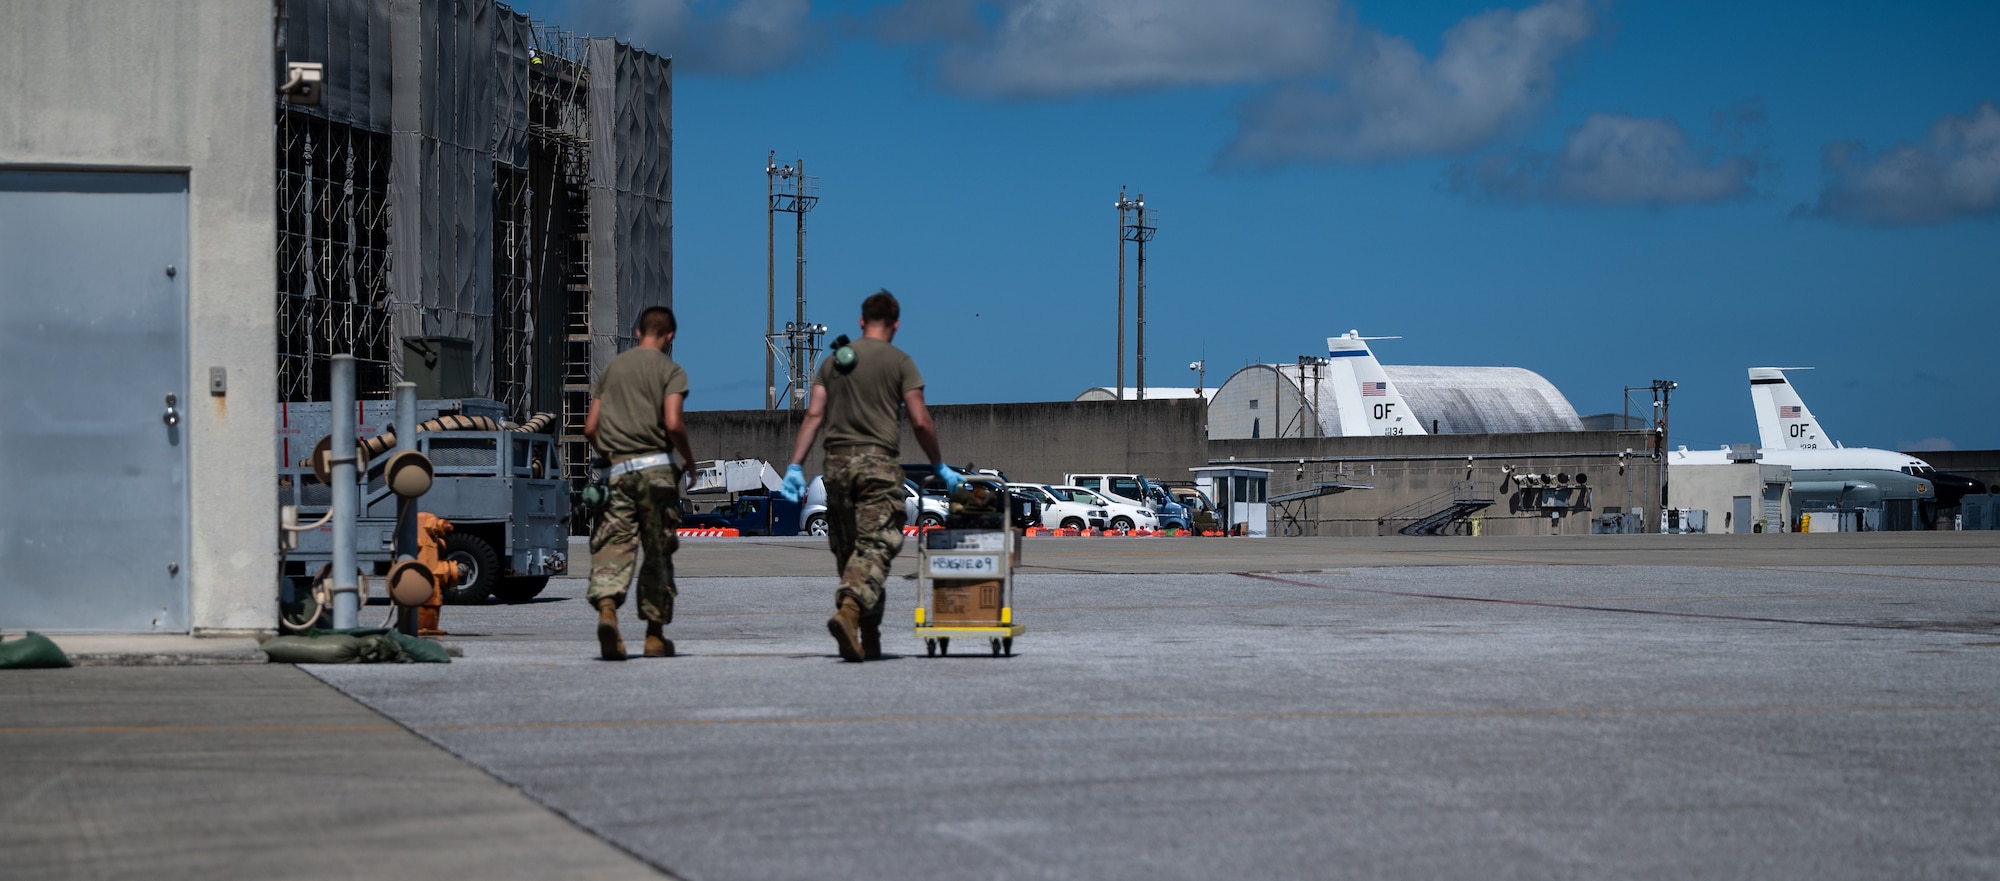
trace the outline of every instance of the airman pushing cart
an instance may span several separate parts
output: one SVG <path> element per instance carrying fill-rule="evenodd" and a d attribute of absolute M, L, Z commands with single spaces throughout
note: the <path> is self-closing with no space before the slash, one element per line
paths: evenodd
<path fill-rule="evenodd" d="M 924 641 L 927 655 L 948 654 L 953 637 L 986 638 L 994 656 L 1011 656 L 1013 639 L 1026 629 L 1013 621 L 1014 573 L 1020 554 L 1019 537 L 1011 522 L 1011 505 L 1003 483 L 995 479 L 973 475 L 952 495 L 945 528 L 920 532 L 917 575 L 918 595 L 914 610 L 916 636 Z"/>

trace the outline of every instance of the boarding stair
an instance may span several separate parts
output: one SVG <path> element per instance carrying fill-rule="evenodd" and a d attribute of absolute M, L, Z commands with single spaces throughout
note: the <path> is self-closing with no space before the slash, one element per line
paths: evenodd
<path fill-rule="evenodd" d="M 1427 535 L 1466 534 L 1465 526 L 1471 515 L 1496 503 L 1496 484 L 1490 481 L 1456 481 L 1452 487 L 1389 514 L 1379 521 L 1385 530 L 1396 523 L 1405 523 L 1395 530 L 1403 535 Z"/>

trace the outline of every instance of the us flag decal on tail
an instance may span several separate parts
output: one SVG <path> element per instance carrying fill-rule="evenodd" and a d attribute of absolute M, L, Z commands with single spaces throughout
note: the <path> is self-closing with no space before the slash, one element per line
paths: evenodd
<path fill-rule="evenodd" d="M 1364 397 L 1377 396 L 1386 396 L 1387 382 L 1361 382 L 1362 393 Z"/>

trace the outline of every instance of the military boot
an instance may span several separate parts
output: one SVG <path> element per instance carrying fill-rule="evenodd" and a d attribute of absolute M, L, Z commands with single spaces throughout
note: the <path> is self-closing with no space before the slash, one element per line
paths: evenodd
<path fill-rule="evenodd" d="M 857 662 L 864 660 L 860 636 L 858 632 L 860 624 L 860 609 L 857 602 L 849 597 L 842 597 L 839 601 L 838 612 L 827 621 L 828 629 L 835 639 L 840 656 L 846 661 Z"/>
<path fill-rule="evenodd" d="M 648 622 L 646 626 L 644 653 L 644 657 L 655 658 L 671 657 L 675 655 L 675 648 L 674 643 L 663 635 L 663 624 L 656 622 Z"/>
<path fill-rule="evenodd" d="M 880 618 L 871 620 L 863 620 L 859 627 L 863 658 L 867 660 L 876 660 L 881 658 Z"/>
<path fill-rule="evenodd" d="M 627 657 L 617 621 L 617 604 L 614 598 L 604 597 L 597 601 L 599 615 L 597 633 L 600 643 L 601 659 L 611 661 L 624 661 Z"/>

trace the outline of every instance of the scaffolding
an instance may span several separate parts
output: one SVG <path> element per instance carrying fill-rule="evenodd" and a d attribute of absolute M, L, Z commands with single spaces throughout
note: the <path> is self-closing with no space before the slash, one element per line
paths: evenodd
<path fill-rule="evenodd" d="M 536 405 L 532 396 L 537 359 L 534 283 L 535 228 L 532 207 L 534 193 L 527 171 L 497 164 L 494 169 L 494 329 L 496 358 L 494 368 L 494 398 L 504 403 L 509 414 L 531 413 Z"/>
<path fill-rule="evenodd" d="M 362 130 L 287 107 L 277 114 L 277 278 L 278 372 L 280 401 L 330 400 L 330 356 L 351 353 L 357 359 L 357 393 L 364 397 L 386 397 L 392 385 L 394 334 L 388 278 L 390 255 L 388 236 L 389 140 L 386 135 Z"/>
<path fill-rule="evenodd" d="M 591 280 L 589 204 L 591 118 L 588 101 L 590 73 L 585 38 L 549 25 L 531 27 L 527 131 L 532 178 L 541 182 L 542 191 L 531 210 L 546 238 L 533 239 L 546 245 L 560 310 L 544 308 L 541 313 L 560 323 L 560 335 L 550 334 L 561 354 L 560 369 L 552 378 L 559 387 L 559 419 L 565 476 L 579 492 L 588 481 L 589 447 L 582 433 L 589 406 L 592 371 Z"/>
<path fill-rule="evenodd" d="M 645 306 L 671 303 L 671 61 L 608 38 L 589 38 L 533 20 L 490 0 L 388 5 L 374 0 L 287 0 L 277 15 L 279 63 L 320 63 L 325 74 L 317 105 L 289 105 L 276 96 L 278 363 L 282 401 L 327 400 L 330 356 L 349 352 L 358 359 L 358 397 L 383 399 L 405 374 L 405 338 L 439 336 L 461 341 L 469 351 L 470 394 L 499 400 L 510 418 L 553 412 L 566 476 L 579 491 L 588 480 L 589 450 L 582 433 L 593 379 L 628 338 L 622 335 Z"/>

